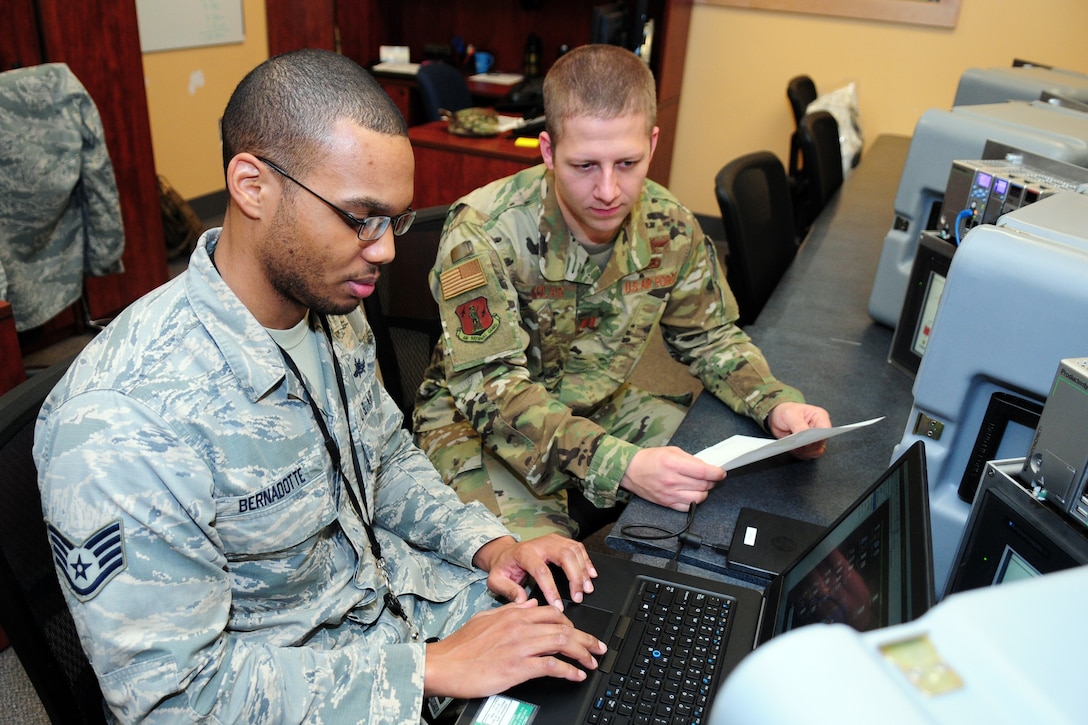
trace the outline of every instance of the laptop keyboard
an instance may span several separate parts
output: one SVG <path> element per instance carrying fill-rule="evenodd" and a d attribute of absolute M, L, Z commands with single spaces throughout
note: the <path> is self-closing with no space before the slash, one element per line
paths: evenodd
<path fill-rule="evenodd" d="M 599 668 L 604 673 L 584 723 L 595 725 L 693 725 L 703 722 L 708 714 L 710 700 L 716 688 L 721 655 L 725 647 L 729 616 L 734 600 L 697 589 L 641 578 L 639 591 L 623 614 L 609 644 L 609 650 Z"/>

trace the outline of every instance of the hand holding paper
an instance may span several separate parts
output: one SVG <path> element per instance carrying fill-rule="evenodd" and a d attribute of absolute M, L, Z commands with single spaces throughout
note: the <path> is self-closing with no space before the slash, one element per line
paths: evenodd
<path fill-rule="evenodd" d="M 720 467 L 727 471 L 785 452 L 871 425 L 884 419 L 880 417 L 848 425 L 826 428 L 809 428 L 779 439 L 758 438 L 750 436 L 736 435 L 696 453 L 695 456 L 703 461 Z"/>

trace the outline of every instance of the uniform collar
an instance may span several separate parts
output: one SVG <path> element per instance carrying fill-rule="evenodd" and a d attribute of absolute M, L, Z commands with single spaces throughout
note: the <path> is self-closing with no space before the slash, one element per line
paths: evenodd
<path fill-rule="evenodd" d="M 567 281 L 606 287 L 623 277 L 640 272 L 650 266 L 651 258 L 648 230 L 639 231 L 635 220 L 642 219 L 649 227 L 653 222 L 644 219 L 642 211 L 646 202 L 646 189 L 645 185 L 631 212 L 616 234 L 612 256 L 603 271 L 591 262 L 583 247 L 573 237 L 562 214 L 555 191 L 553 171 L 547 170 L 542 179 L 542 209 L 539 223 L 541 246 L 539 263 L 541 275 L 552 282 Z"/>
<path fill-rule="evenodd" d="M 206 231 L 202 236 L 192 256 L 186 273 L 185 290 L 195 315 L 217 346 L 231 370 L 241 385 L 247 388 L 250 399 L 255 401 L 263 397 L 275 388 L 287 377 L 285 364 L 272 338 L 224 281 L 211 260 L 221 232 L 219 228 Z"/>

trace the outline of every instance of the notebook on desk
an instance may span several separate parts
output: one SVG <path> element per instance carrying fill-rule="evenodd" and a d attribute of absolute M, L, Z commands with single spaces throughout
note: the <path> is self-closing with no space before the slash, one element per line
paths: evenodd
<path fill-rule="evenodd" d="M 927 479 L 923 444 L 919 441 L 904 453 L 817 540 L 764 591 L 602 555 L 593 556 L 598 575 L 593 592 L 582 605 L 566 602 L 567 616 L 579 627 L 608 643 L 609 651 L 582 684 L 541 678 L 519 685 L 504 694 L 467 703 L 457 722 L 461 725 L 530 722 L 534 725 L 584 723 L 635 723 L 644 715 L 648 722 L 704 723 L 719 684 L 747 653 L 772 636 L 815 622 L 844 622 L 862 631 L 913 620 L 934 605 L 934 594 Z"/>

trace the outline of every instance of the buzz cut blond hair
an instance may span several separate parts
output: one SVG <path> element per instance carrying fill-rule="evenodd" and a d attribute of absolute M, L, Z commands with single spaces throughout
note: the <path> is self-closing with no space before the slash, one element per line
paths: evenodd
<path fill-rule="evenodd" d="M 631 51 L 618 46 L 598 44 L 576 47 L 558 59 L 547 73 L 543 86 L 546 129 L 553 143 L 557 143 L 567 120 L 578 117 L 589 117 L 606 120 L 626 116 L 642 115 L 646 121 L 648 136 L 656 123 L 656 90 L 654 78 L 648 66 Z"/>

